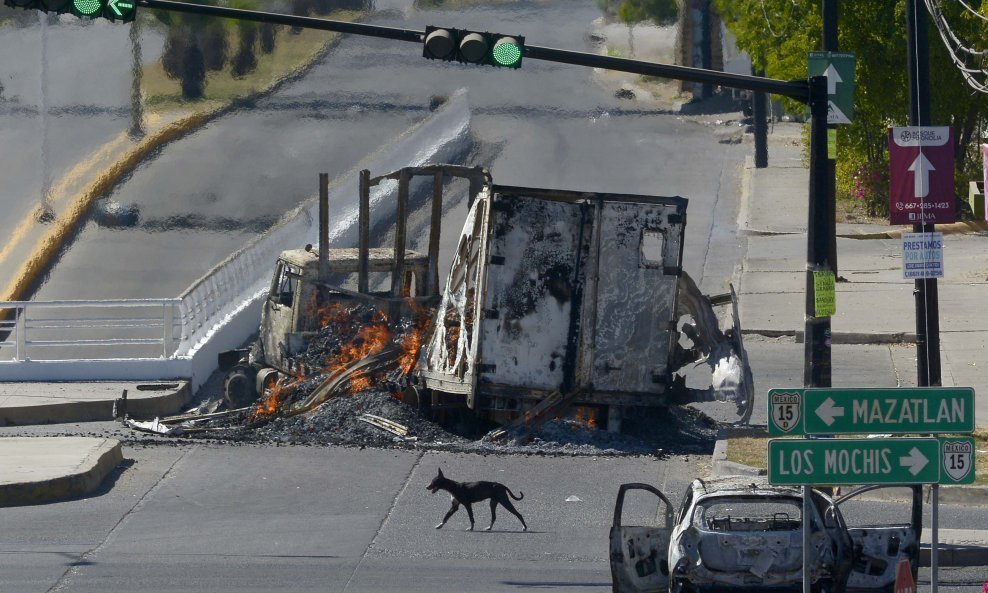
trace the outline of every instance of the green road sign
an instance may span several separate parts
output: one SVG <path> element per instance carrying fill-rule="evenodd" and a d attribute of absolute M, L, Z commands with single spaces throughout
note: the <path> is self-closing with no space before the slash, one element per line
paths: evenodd
<path fill-rule="evenodd" d="M 769 483 L 774 484 L 805 485 L 850 485 L 891 484 L 902 485 L 925 484 L 970 484 L 975 480 L 974 443 L 971 437 L 947 438 L 821 439 L 773 439 L 769 441 Z"/>
<path fill-rule="evenodd" d="M 771 436 L 796 435 L 856 434 L 920 434 L 971 433 L 974 429 L 974 390 L 967 387 L 946 388 L 934 387 L 930 388 L 895 388 L 771 389 L 768 393 L 768 431 Z"/>
<path fill-rule="evenodd" d="M 971 433 L 975 429 L 973 388 L 938 388 L 845 389 L 807 389 L 805 393 L 804 434 L 860 434 L 883 433 L 891 434 L 942 433 Z"/>
<path fill-rule="evenodd" d="M 828 79 L 828 87 L 829 103 L 827 124 L 849 124 L 853 121 L 854 97 L 854 81 L 855 57 L 853 53 L 839 52 L 809 52 L 808 71 L 809 76 L 817 76 L 826 75 Z"/>

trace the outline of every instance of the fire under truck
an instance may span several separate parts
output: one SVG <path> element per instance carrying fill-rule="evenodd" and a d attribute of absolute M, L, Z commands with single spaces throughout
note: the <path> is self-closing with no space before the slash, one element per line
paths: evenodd
<path fill-rule="evenodd" d="M 686 198 L 574 191 L 497 185 L 484 168 L 442 164 L 405 168 L 376 177 L 361 171 L 356 248 L 329 248 L 326 215 L 321 216 L 319 248 L 288 250 L 279 256 L 261 318 L 258 338 L 250 348 L 220 354 L 220 366 L 227 370 L 224 392 L 230 407 L 246 405 L 284 378 L 300 372 L 292 363 L 321 327 L 313 312 L 331 304 L 362 304 L 379 310 L 391 319 L 426 314 L 429 322 L 409 373 L 403 399 L 431 415 L 453 410 L 505 424 L 554 406 L 588 406 L 598 409 L 611 427 L 637 408 L 716 400 L 734 404 L 739 422 L 746 422 L 752 413 L 753 383 L 740 328 L 736 293 L 704 296 L 682 266 L 687 209 Z M 445 190 L 454 182 L 467 185 L 467 214 L 444 279 L 439 270 Z M 330 396 L 353 375 L 393 366 L 398 354 L 392 349 L 353 363 L 327 377 L 314 392 L 284 413 L 310 410 Z M 391 246 L 371 247 L 371 193 L 385 191 L 396 208 L 389 232 Z M 408 225 L 417 195 L 428 229 L 425 254 L 409 249 Z M 686 387 L 685 371 L 704 362 L 710 367 L 710 387 Z M 730 309 L 722 331 L 716 308 Z"/>

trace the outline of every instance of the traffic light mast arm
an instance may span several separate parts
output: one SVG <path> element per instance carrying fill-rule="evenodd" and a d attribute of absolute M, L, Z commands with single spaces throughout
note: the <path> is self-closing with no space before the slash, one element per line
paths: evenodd
<path fill-rule="evenodd" d="M 809 85 L 806 80 L 788 81 L 695 68 L 598 55 L 581 52 L 526 45 L 523 49 L 523 56 L 528 59 L 534 59 L 696 82 L 787 96 L 804 103 L 809 103 Z M 269 23 L 419 43 L 423 43 L 426 32 L 382 26 L 325 19 L 188 3 L 171 0 L 137 0 L 136 4 L 141 7 Z"/>
<path fill-rule="evenodd" d="M 536 46 L 526 45 L 523 54 L 526 59 L 537 59 L 598 68 L 693 82 L 706 83 L 728 87 L 787 96 L 803 103 L 809 103 L 810 98 L 809 85 L 805 80 L 789 81 L 689 67 L 657 63 Z"/>
<path fill-rule="evenodd" d="M 326 19 L 239 9 L 167 0 L 137 0 L 136 5 L 140 7 L 235 19 L 245 20 L 344 33 L 421 43 L 424 34 L 420 31 Z"/>

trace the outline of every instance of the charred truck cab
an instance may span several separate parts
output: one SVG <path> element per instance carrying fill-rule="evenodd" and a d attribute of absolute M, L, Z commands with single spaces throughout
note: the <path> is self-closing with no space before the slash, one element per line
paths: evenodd
<path fill-rule="evenodd" d="M 612 426 L 619 425 L 622 410 L 710 400 L 733 401 L 741 421 L 747 421 L 752 409 L 752 379 L 741 337 L 735 292 L 711 298 L 701 294 L 682 266 L 687 200 L 682 198 L 558 190 L 495 185 L 486 169 L 444 165 L 403 169 L 372 180 L 366 170 L 361 177 L 361 203 L 366 204 L 369 186 L 384 179 L 398 180 L 398 215 L 394 223 L 395 248 L 368 249 L 366 223 L 361 223 L 361 248 L 327 250 L 331 275 L 317 282 L 318 257 L 310 251 L 287 251 L 280 257 L 261 321 L 260 336 L 249 359 L 243 359 L 227 380 L 227 395 L 233 405 L 264 389 L 277 373 L 291 373 L 285 362 L 314 329 L 305 308 L 319 288 L 336 298 L 391 299 L 390 307 L 411 296 L 432 307 L 431 323 L 410 378 L 407 398 L 432 411 L 459 409 L 502 424 L 517 419 L 549 400 L 601 409 Z M 437 269 L 444 182 L 453 176 L 469 180 L 468 213 L 441 291 Z M 410 183 L 415 177 L 430 178 L 432 216 L 426 256 L 405 249 L 405 223 Z M 346 289 L 354 274 L 361 275 L 361 260 L 368 269 L 392 274 L 392 290 L 383 296 L 368 291 L 366 280 L 358 280 L 356 289 Z M 691 390 L 677 371 L 703 361 L 711 367 L 711 387 Z M 714 306 L 732 304 L 733 324 L 722 332 Z M 397 286 L 415 286 L 402 292 Z"/>

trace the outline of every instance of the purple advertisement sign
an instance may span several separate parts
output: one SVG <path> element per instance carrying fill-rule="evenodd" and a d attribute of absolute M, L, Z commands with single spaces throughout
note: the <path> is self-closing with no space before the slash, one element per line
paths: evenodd
<path fill-rule="evenodd" d="M 956 206 L 954 182 L 954 159 L 951 127 L 944 126 L 889 128 L 890 178 L 890 224 L 938 224 L 956 222 Z"/>

